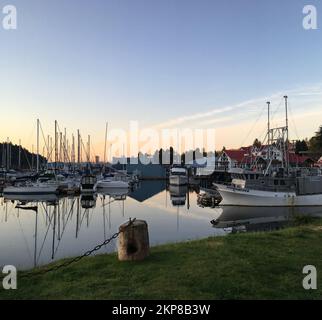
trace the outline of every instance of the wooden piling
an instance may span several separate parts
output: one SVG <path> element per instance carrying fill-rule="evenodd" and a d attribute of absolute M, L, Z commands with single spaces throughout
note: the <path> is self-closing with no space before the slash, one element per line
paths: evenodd
<path fill-rule="evenodd" d="M 118 240 L 118 259 L 121 261 L 139 261 L 145 259 L 149 254 L 149 241 L 148 226 L 146 221 L 142 220 L 136 220 L 129 225 L 129 222 L 127 222 L 118 227 L 120 232 Z"/>

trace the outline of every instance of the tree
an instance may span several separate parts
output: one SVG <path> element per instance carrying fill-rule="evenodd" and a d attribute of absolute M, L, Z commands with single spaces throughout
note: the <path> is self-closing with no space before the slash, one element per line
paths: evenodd
<path fill-rule="evenodd" d="M 259 148 L 261 148 L 262 144 L 261 141 L 260 141 L 256 138 L 253 143 L 253 146 Z"/>
<path fill-rule="evenodd" d="M 310 151 L 314 152 L 315 153 L 322 153 L 322 125 L 321 125 L 316 133 L 314 137 L 311 138 L 309 143 L 310 145 Z"/>
<path fill-rule="evenodd" d="M 304 151 L 308 151 L 308 146 L 305 140 L 297 140 L 295 143 L 295 153 L 298 154 L 299 154 Z"/>

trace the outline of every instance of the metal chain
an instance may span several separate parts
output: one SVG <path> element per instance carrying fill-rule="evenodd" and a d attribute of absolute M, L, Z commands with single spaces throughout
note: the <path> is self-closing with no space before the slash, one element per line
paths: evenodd
<path fill-rule="evenodd" d="M 79 261 L 85 257 L 89 256 L 93 253 L 99 250 L 104 246 L 108 244 L 113 240 L 117 238 L 121 232 L 123 232 L 133 224 L 136 219 L 137 218 L 131 219 L 130 217 L 128 224 L 121 230 L 115 233 L 109 238 L 107 239 L 102 243 L 96 246 L 92 249 L 79 256 L 67 261 L 66 262 L 48 269 L 44 269 L 37 272 L 30 272 L 23 274 L 20 278 L 32 277 L 42 275 L 50 272 L 60 270 L 58 269 L 64 268 L 70 265 Z"/>

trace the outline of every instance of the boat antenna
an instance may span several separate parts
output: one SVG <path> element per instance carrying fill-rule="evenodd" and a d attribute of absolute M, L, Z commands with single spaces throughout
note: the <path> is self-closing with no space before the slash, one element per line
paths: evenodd
<path fill-rule="evenodd" d="M 268 137 L 268 145 L 270 145 L 270 103 L 272 102 L 268 101 L 267 100 L 267 105 L 268 109 L 267 107 L 268 115 L 268 123 L 267 121 L 268 131 L 267 135 Z"/>
<path fill-rule="evenodd" d="M 37 159 L 36 157 L 37 161 L 36 168 L 38 174 L 39 172 L 39 119 L 37 119 Z"/>
<path fill-rule="evenodd" d="M 288 96 L 286 95 L 284 96 L 285 102 L 285 107 L 286 125 L 286 141 L 285 152 L 286 152 L 285 156 L 286 166 L 287 174 L 289 174 L 289 146 L 288 148 L 289 141 L 288 124 Z"/>

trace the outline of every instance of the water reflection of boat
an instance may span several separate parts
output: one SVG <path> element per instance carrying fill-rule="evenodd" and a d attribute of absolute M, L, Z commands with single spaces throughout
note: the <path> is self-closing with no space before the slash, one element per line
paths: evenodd
<path fill-rule="evenodd" d="M 322 216 L 322 207 L 248 207 L 225 206 L 214 209 L 222 211 L 219 217 L 211 222 L 216 228 L 226 228 L 230 227 L 234 228 L 244 226 L 246 231 L 256 231 L 275 230 L 288 224 L 295 217 L 301 215 L 306 215 L 319 217 Z"/>
<path fill-rule="evenodd" d="M 186 197 L 188 190 L 188 186 L 186 185 L 171 185 L 169 186 L 170 198 L 173 206 L 181 206 L 185 205 L 186 201 Z"/>
<path fill-rule="evenodd" d="M 174 167 L 170 169 L 169 181 L 170 185 L 174 185 L 176 186 L 183 185 L 187 185 L 188 181 L 188 179 L 187 170 L 184 168 L 178 167 Z"/>
<path fill-rule="evenodd" d="M 55 194 L 39 194 L 35 195 L 31 194 L 5 194 L 4 197 L 5 200 L 11 200 L 33 202 L 37 202 L 37 201 L 41 202 L 45 201 L 46 202 L 54 202 L 58 200 L 58 196 Z"/>
<path fill-rule="evenodd" d="M 122 188 L 108 188 L 106 189 L 99 189 L 98 193 L 104 196 L 109 196 L 115 199 L 116 200 L 125 200 L 128 194 L 128 189 Z"/>
<path fill-rule="evenodd" d="M 5 196 L 12 195 L 42 195 L 57 194 L 58 185 L 56 183 L 52 183 L 46 182 L 48 183 L 31 183 L 26 185 L 16 186 L 10 186 L 3 189 L 3 192 Z"/>
<path fill-rule="evenodd" d="M 80 198 L 81 206 L 82 208 L 86 209 L 90 209 L 95 207 L 96 205 L 96 201 L 97 197 L 96 194 L 82 194 Z"/>

